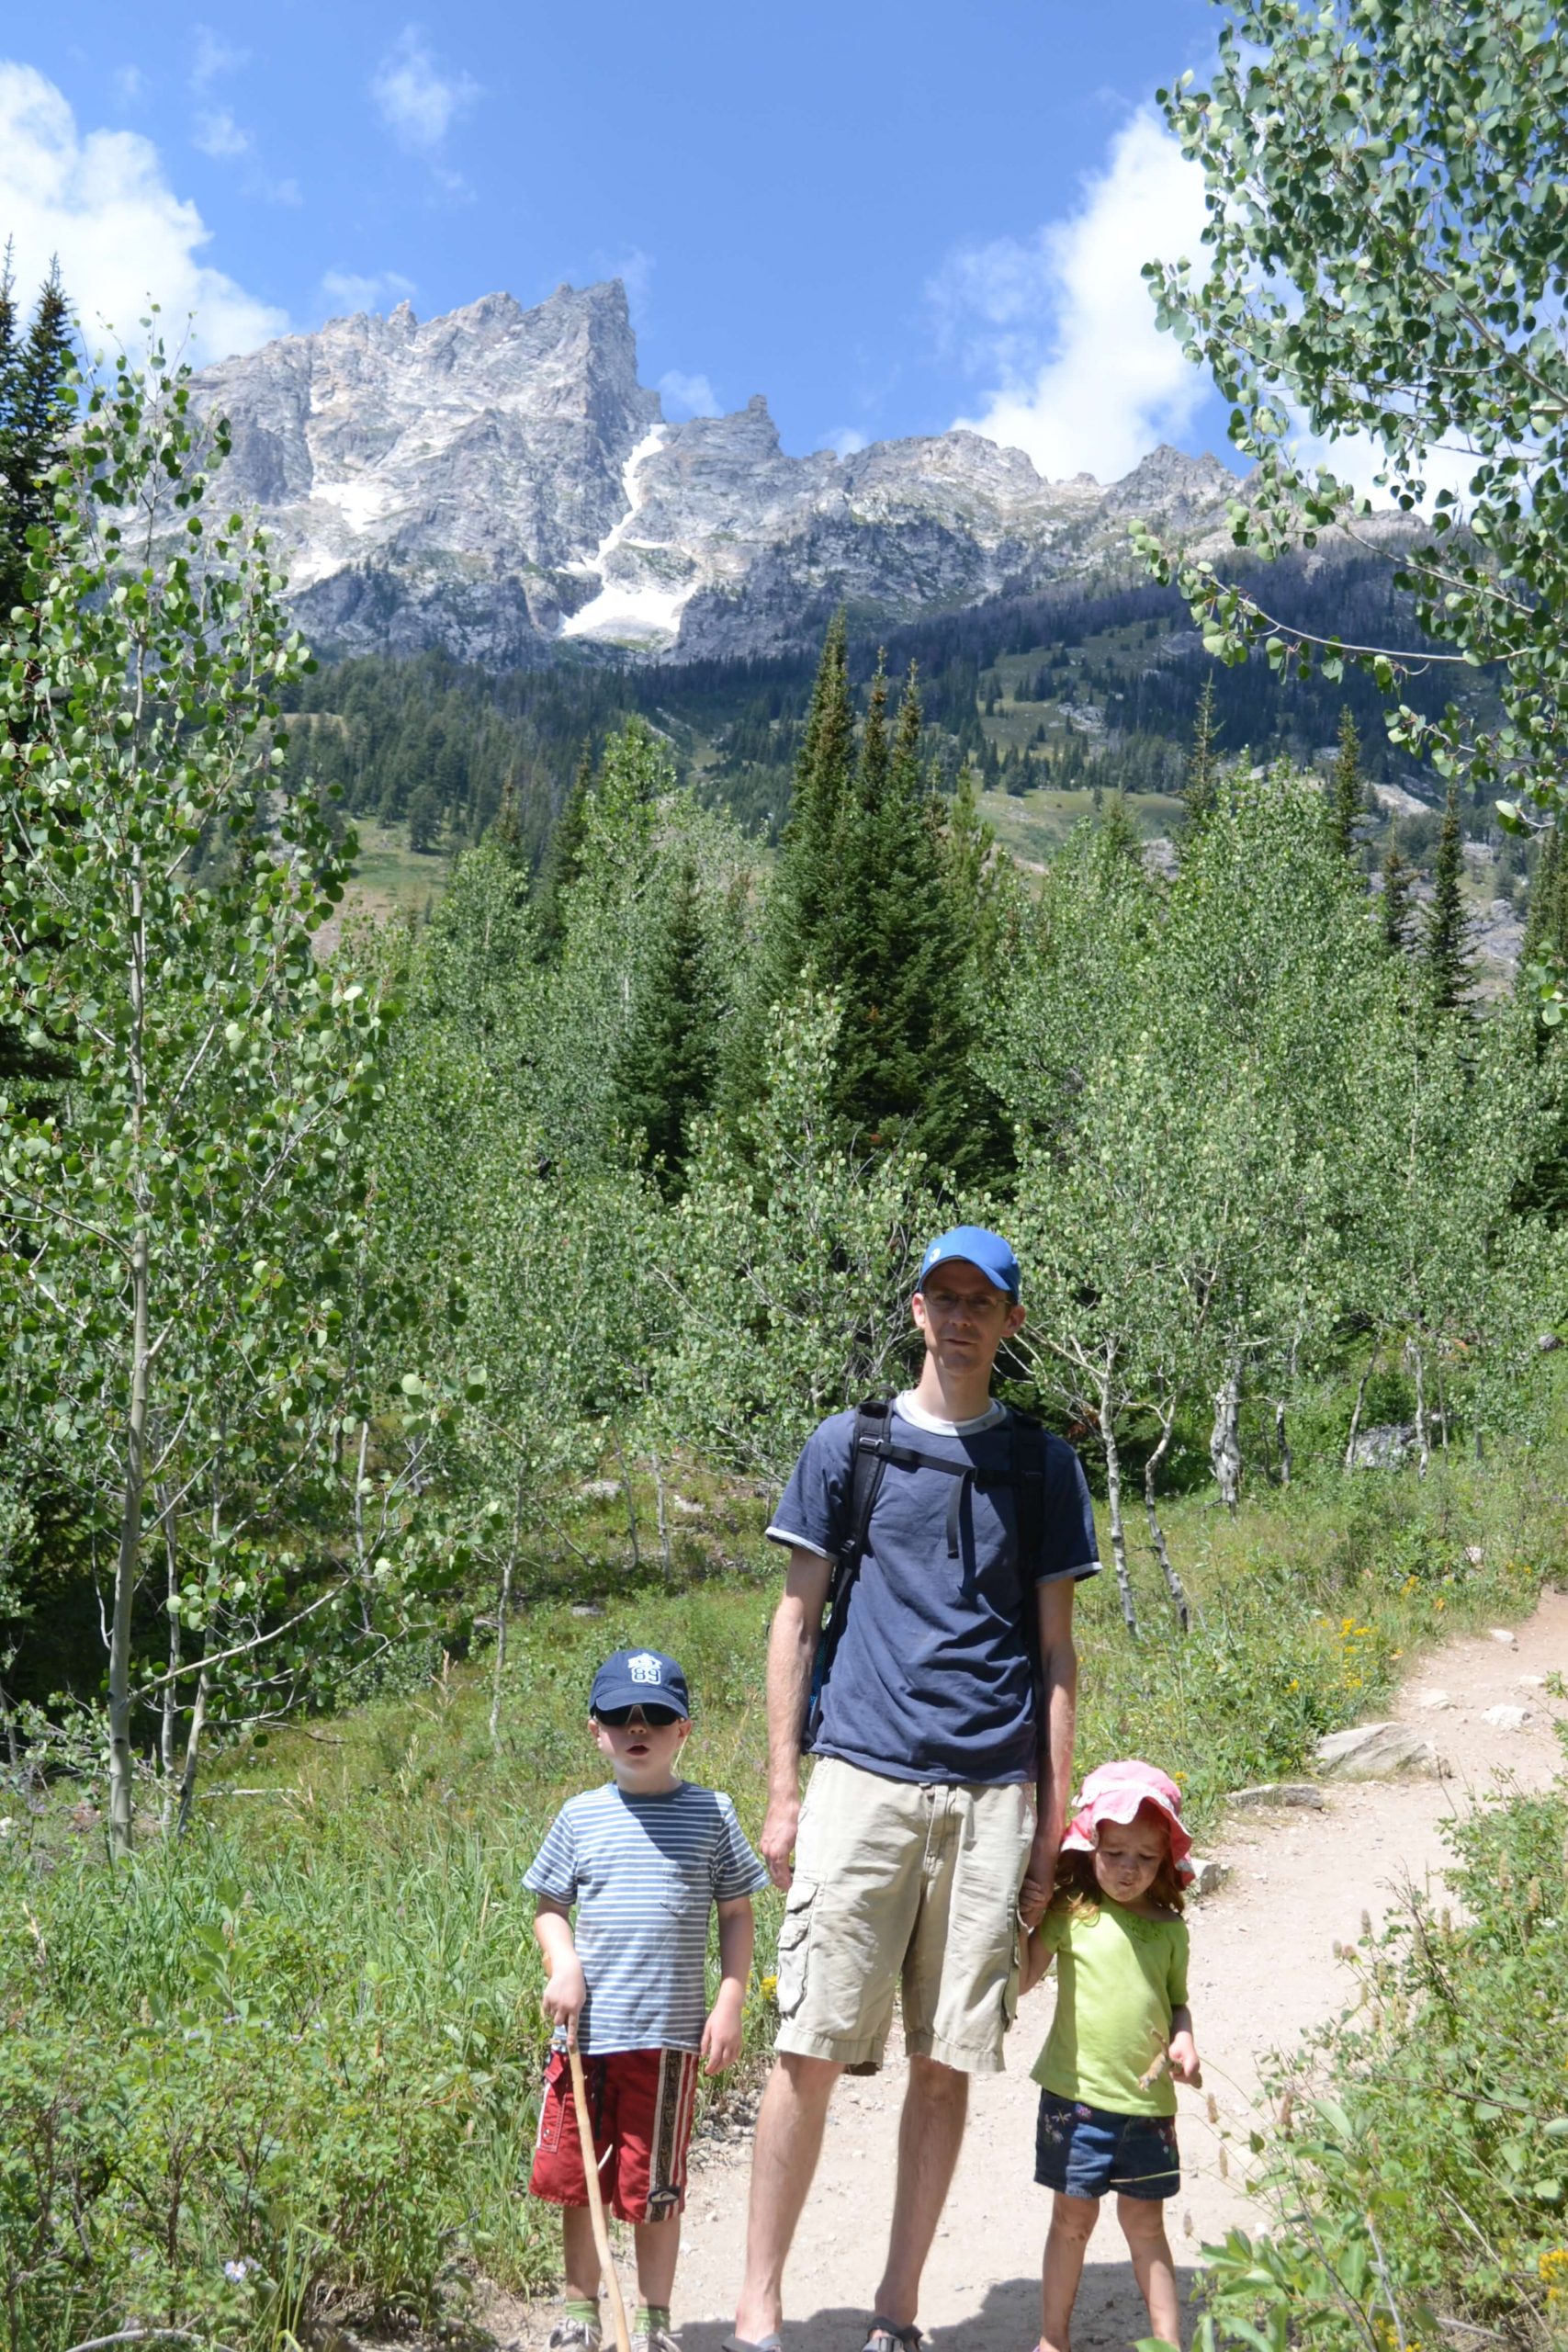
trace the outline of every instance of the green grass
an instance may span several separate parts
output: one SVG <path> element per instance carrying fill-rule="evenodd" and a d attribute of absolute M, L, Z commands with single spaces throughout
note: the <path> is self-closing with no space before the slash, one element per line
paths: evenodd
<path fill-rule="evenodd" d="M 408 847 L 406 825 L 389 826 L 368 817 L 353 820 L 360 851 L 345 897 L 344 911 L 380 914 L 398 912 L 422 917 L 444 894 L 453 858 L 446 849 L 418 854 Z"/>
<path fill-rule="evenodd" d="M 697 1702 L 691 1777 L 729 1790 L 751 1835 L 760 1829 L 765 1753 L 761 1662 L 778 1564 L 760 1540 L 761 1511 L 688 1475 L 705 1505 L 667 1573 L 646 1524 L 637 1568 L 615 1498 L 585 1503 L 532 1566 L 503 1679 L 499 1745 L 489 1736 L 491 1657 L 442 1665 L 423 1684 L 231 1756 L 203 1800 L 196 1834 L 166 1850 L 150 1835 L 131 1867 L 111 1873 L 58 1802 L 23 1818 L 0 1856 L 0 2352 L 54 2352 L 130 2321 L 192 2326 L 258 2352 L 310 2324 L 374 2312 L 449 2316 L 476 2269 L 513 2286 L 541 2282 L 554 2268 L 554 2230 L 523 2195 L 544 2039 L 538 1964 L 521 1875 L 560 1798 L 601 1773 L 583 1721 L 593 1663 L 623 1641 L 671 1649 L 686 1666 Z M 1544 1577 L 1568 1577 L 1562 1440 L 1508 1464 L 1438 1459 L 1424 1485 L 1411 1474 L 1309 1476 L 1288 1493 L 1264 1488 L 1233 1520 L 1197 1494 L 1171 1502 L 1169 1537 L 1198 1611 L 1183 1640 L 1142 1553 L 1134 1560 L 1145 1636 L 1128 1640 L 1109 1576 L 1082 1591 L 1079 1770 L 1114 1753 L 1145 1753 L 1179 1775 L 1199 1835 L 1213 1827 L 1228 1788 L 1301 1769 L 1319 1734 L 1380 1706 L 1423 1642 L 1527 1611 Z M 752 2067 L 769 2042 L 774 1897 L 760 1901 L 759 1960 L 746 2014 Z M 584 1616 L 562 1592 L 565 1559 L 603 1613 Z"/>
<path fill-rule="evenodd" d="M 980 807 L 1005 847 L 1021 860 L 1042 865 L 1048 863 L 1076 825 L 1095 812 L 1092 791 L 1038 787 L 1018 797 L 996 788 L 984 794 Z M 1133 822 L 1145 840 L 1179 833 L 1183 805 L 1174 795 L 1137 794 L 1127 797 L 1126 808 Z"/>

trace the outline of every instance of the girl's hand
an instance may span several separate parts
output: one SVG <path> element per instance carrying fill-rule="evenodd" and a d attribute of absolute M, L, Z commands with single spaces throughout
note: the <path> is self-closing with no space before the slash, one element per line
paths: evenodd
<path fill-rule="evenodd" d="M 1039 1928 L 1021 1936 L 1020 1961 L 1020 1996 L 1030 1991 L 1048 1972 L 1054 1954 L 1046 1948 Z"/>
<path fill-rule="evenodd" d="M 1201 2069 L 1193 2036 L 1190 2030 L 1182 2030 L 1173 2036 L 1168 2046 L 1168 2060 L 1171 2072 L 1181 2081 L 1194 2087 L 1201 2087 Z"/>

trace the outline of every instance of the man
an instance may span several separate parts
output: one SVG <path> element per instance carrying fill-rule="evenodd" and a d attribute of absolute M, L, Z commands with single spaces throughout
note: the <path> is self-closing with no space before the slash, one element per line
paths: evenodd
<path fill-rule="evenodd" d="M 891 2237 L 865 2352 L 916 2352 L 919 2284 L 960 2150 L 969 2074 L 998 2071 L 1016 1993 L 1017 1922 L 1032 1927 L 1049 1900 L 1070 1784 L 1077 1675 L 1071 1627 L 1074 1582 L 1100 1566 L 1087 1486 L 1073 1449 L 1032 1426 L 1020 1430 L 989 1392 L 998 1349 L 1023 1325 L 1018 1263 L 1005 1239 L 980 1227 L 960 1227 L 928 1247 L 911 1308 L 925 1352 L 917 1385 L 896 1399 L 858 1568 L 846 1596 L 840 1580 L 808 1746 L 817 1760 L 804 1807 L 798 1791 L 803 1734 L 834 1563 L 855 1551 L 856 1460 L 868 1433 L 862 1415 L 843 1412 L 820 1424 L 805 1447 L 768 1535 L 790 1550 L 787 1583 L 771 1631 L 768 1668 L 770 1799 L 760 1849 L 774 1883 L 790 1890 L 779 1946 L 777 2057 L 756 2127 L 745 2275 L 729 2352 L 779 2346 L 784 2267 L 818 2157 L 830 2093 L 840 2072 L 878 2066 L 899 1990 L 908 2062 Z"/>

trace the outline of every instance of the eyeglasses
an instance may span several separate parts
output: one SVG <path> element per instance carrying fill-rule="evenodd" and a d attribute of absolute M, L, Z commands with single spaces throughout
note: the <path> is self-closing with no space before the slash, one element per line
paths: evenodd
<path fill-rule="evenodd" d="M 609 1728 L 625 1728 L 637 1717 L 649 1728 L 665 1728 L 683 1719 L 678 1710 L 657 1704 L 640 1704 L 621 1708 L 601 1708 L 594 1710 L 596 1720 Z"/>

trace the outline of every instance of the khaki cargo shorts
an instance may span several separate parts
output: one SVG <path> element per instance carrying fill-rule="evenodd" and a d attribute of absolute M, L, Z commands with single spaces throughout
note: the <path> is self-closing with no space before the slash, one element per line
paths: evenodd
<path fill-rule="evenodd" d="M 998 2073 L 1003 2067 L 1003 2038 L 1016 2007 L 1018 1976 L 1017 1901 L 1034 1828 L 1034 1792 L 1024 1786 L 911 1783 L 886 1779 L 836 1758 L 824 1758 L 813 1770 L 800 1819 L 795 1874 L 780 1934 L 777 1967 L 778 2052 L 828 2059 L 869 2072 L 880 2064 L 899 1991 L 907 2050 L 966 2073 Z"/>

